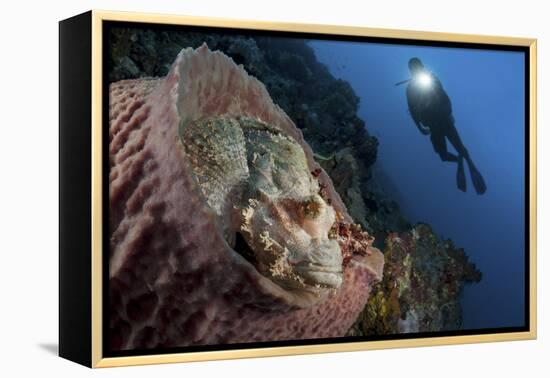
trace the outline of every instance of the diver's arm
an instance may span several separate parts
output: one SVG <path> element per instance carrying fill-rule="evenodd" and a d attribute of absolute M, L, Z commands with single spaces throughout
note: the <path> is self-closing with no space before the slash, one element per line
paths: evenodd
<path fill-rule="evenodd" d="M 417 107 L 415 103 L 415 97 L 411 92 L 411 88 L 409 85 L 407 88 L 407 101 L 409 112 L 414 122 L 418 129 L 422 134 L 427 135 L 430 133 L 430 129 L 427 127 L 422 125 L 420 119 L 420 115 Z"/>
<path fill-rule="evenodd" d="M 414 122 L 418 129 L 423 135 L 427 135 L 430 134 L 430 130 L 428 127 L 424 126 L 418 121 L 413 117 Z"/>

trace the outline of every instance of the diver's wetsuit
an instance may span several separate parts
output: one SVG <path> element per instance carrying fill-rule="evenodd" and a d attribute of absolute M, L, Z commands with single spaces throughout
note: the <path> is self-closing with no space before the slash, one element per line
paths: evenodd
<path fill-rule="evenodd" d="M 462 142 L 454 123 L 454 118 L 452 114 L 452 107 L 451 102 L 441 83 L 437 77 L 427 71 L 422 72 L 432 80 L 427 84 L 422 84 L 419 80 L 414 78 L 409 81 L 407 88 L 407 100 L 410 113 L 416 125 L 421 133 L 426 134 L 430 134 L 431 141 L 435 151 L 443 161 L 458 162 L 457 179 L 457 185 L 460 190 L 465 191 L 466 187 L 463 164 L 463 158 L 467 161 L 476 192 L 481 195 L 487 190 L 483 178 L 473 163 L 467 150 Z M 446 138 L 449 140 L 458 153 L 458 156 L 448 151 L 447 147 Z"/>
<path fill-rule="evenodd" d="M 412 79 L 407 88 L 407 96 L 409 108 L 412 117 L 416 124 L 421 124 L 428 127 L 432 144 L 435 150 L 440 156 L 443 161 L 458 161 L 457 156 L 447 151 L 446 136 L 460 155 L 467 157 L 468 153 L 462 142 L 454 125 L 454 118 L 452 114 L 452 105 L 438 78 L 431 74 L 429 74 L 432 80 L 430 88 L 426 88 Z M 428 133 L 421 130 L 424 134 Z"/>

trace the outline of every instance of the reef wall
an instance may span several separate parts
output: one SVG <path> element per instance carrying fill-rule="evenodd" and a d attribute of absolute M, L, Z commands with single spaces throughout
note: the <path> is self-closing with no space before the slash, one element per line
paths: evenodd
<path fill-rule="evenodd" d="M 281 107 L 303 133 L 304 137 L 315 152 L 322 155 L 329 155 L 347 146 L 353 148 L 353 153 L 360 164 L 358 174 L 368 176 L 368 169 L 376 160 L 378 140 L 367 132 L 364 121 L 357 116 L 359 100 L 348 83 L 334 78 L 325 66 L 318 62 L 313 51 L 304 40 L 291 38 L 277 38 L 257 36 L 252 37 L 234 33 L 221 34 L 180 31 L 156 31 L 144 29 L 113 28 L 110 35 L 112 46 L 109 56 L 110 73 L 109 77 L 112 82 L 120 80 L 144 77 L 162 77 L 166 75 L 175 57 L 182 48 L 189 47 L 197 48 L 205 42 L 211 50 L 221 50 L 253 76 L 263 83 L 275 103 Z"/>
<path fill-rule="evenodd" d="M 427 224 L 418 224 L 409 231 L 401 233 L 390 233 L 386 239 L 384 251 L 385 265 L 383 281 L 374 288 L 365 310 L 349 333 L 351 335 L 367 334 L 372 335 L 423 332 L 450 331 L 460 329 L 462 325 L 462 313 L 460 301 L 460 292 L 464 284 L 481 281 L 481 274 L 469 260 L 463 249 L 456 248 L 450 240 L 442 240 L 436 236 Z"/>

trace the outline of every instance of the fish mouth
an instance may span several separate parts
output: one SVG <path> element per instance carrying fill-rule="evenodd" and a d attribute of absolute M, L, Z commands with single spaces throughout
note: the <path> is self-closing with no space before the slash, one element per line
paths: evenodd
<path fill-rule="evenodd" d="M 300 263 L 293 265 L 293 266 L 295 270 L 304 271 L 314 271 L 330 273 L 342 273 L 342 269 L 341 266 L 339 267 L 323 265 L 311 262 L 300 262 Z"/>
<path fill-rule="evenodd" d="M 276 277 L 267 275 L 266 278 L 272 280 L 282 287 L 287 289 L 294 290 L 302 288 L 307 290 L 320 289 L 336 289 L 340 287 L 343 281 L 343 268 L 342 264 L 334 265 L 328 265 L 308 260 L 304 260 L 294 263 L 286 259 L 285 262 L 291 270 L 294 279 L 288 280 L 281 280 Z M 242 234 L 237 233 L 235 246 L 233 248 L 234 251 L 246 260 L 259 272 L 264 272 L 269 271 L 257 260 L 255 251 L 249 246 Z"/>
<path fill-rule="evenodd" d="M 316 238 L 312 240 L 304 259 L 295 263 L 290 262 L 294 273 L 304 279 L 305 283 L 316 287 L 327 288 L 333 288 L 337 289 L 341 286 L 343 279 L 343 257 L 339 244 L 334 240 L 325 240 Z"/>
<path fill-rule="evenodd" d="M 323 265 L 307 261 L 305 262 L 301 262 L 292 266 L 293 272 L 304 279 L 306 284 L 324 288 L 332 288 L 336 289 L 341 286 L 343 279 L 343 271 L 342 266 L 331 266 Z"/>

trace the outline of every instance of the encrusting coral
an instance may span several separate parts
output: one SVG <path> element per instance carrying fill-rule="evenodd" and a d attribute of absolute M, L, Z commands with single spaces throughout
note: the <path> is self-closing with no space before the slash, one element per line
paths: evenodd
<path fill-rule="evenodd" d="M 383 280 L 374 289 L 363 314 L 362 314 L 349 334 L 379 335 L 418 332 L 430 332 L 454 330 L 460 329 L 462 325 L 462 314 L 459 295 L 464 284 L 470 282 L 480 282 L 481 274 L 476 268 L 475 264 L 470 263 L 463 250 L 455 248 L 449 240 L 441 241 L 426 224 L 418 224 L 409 231 L 402 233 L 390 233 L 386 240 L 386 246 L 384 251 L 385 263 Z"/>
<path fill-rule="evenodd" d="M 272 100 L 263 85 L 225 55 L 203 46 L 197 50 L 183 49 L 164 79 L 121 80 L 110 85 L 110 165 L 109 190 L 110 210 L 109 307 L 109 348 L 115 350 L 269 341 L 342 336 L 347 332 L 365 305 L 373 283 L 381 278 L 383 255 L 371 245 L 372 239 L 364 232 L 356 228 L 329 177 L 314 160 L 312 151 L 290 119 Z M 331 231 L 335 223 L 341 222 L 344 233 Z"/>

